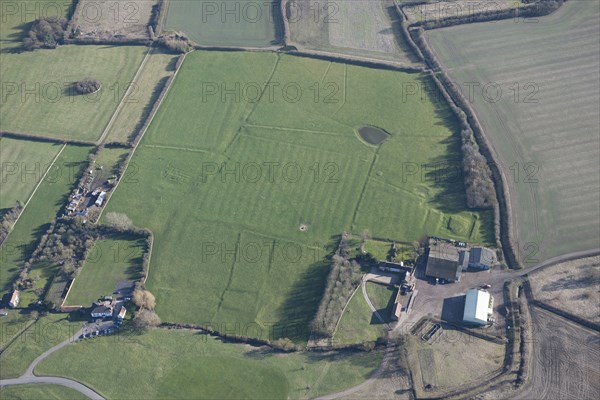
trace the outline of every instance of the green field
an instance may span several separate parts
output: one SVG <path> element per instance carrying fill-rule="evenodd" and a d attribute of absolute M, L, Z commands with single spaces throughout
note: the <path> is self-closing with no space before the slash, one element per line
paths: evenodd
<path fill-rule="evenodd" d="M 0 354 L 0 364 L 3 366 L 0 369 L 0 379 L 12 378 L 19 376 L 25 372 L 27 368 L 40 354 L 73 335 L 78 331 L 82 324 L 81 322 L 72 322 L 67 320 L 68 314 L 49 314 L 48 316 L 40 318 L 37 322 L 29 327 Z"/>
<path fill-rule="evenodd" d="M 66 139 L 77 139 L 91 141 L 98 139 L 116 109 L 148 48 L 141 46 L 82 46 L 68 45 L 52 50 L 39 50 L 31 52 L 13 53 L 0 53 L 2 92 L 0 96 L 0 117 L 2 130 Z M 77 95 L 72 86 L 75 82 L 89 76 L 97 78 L 102 84 L 100 91 L 89 95 Z"/>
<path fill-rule="evenodd" d="M 96 242 L 81 271 L 73 283 L 66 301 L 66 305 L 79 305 L 88 306 L 104 295 L 111 295 L 115 290 L 116 283 L 121 280 L 139 280 L 141 276 L 141 260 L 144 245 L 143 241 L 122 237 L 121 238 L 101 239 Z"/>
<path fill-rule="evenodd" d="M 62 400 L 80 400 L 87 399 L 87 397 L 80 393 L 72 389 L 58 385 L 32 384 L 30 385 L 23 385 L 4 387 L 0 388 L 0 398 L 7 400 L 49 400 L 53 399 Z"/>
<path fill-rule="evenodd" d="M 366 285 L 367 293 L 371 301 L 382 317 L 389 323 L 397 289 L 392 287 L 372 282 L 367 282 Z"/>
<path fill-rule="evenodd" d="M 41 184 L 9 236 L 0 249 L 0 293 L 4 293 L 10 286 L 22 263 L 26 261 L 37 244 L 38 239 L 47 231 L 50 222 L 55 218 L 58 212 L 64 205 L 71 190 L 76 183 L 75 179 L 83 165 L 91 148 L 87 147 L 75 146 L 66 146 Z"/>
<path fill-rule="evenodd" d="M 401 103 L 398 96 L 403 84 L 420 80 L 419 76 L 273 54 L 196 52 L 189 55 L 168 95 L 132 160 L 136 168 L 126 172 L 125 180 L 110 200 L 106 210 L 125 213 L 139 226 L 150 228 L 156 235 L 147 287 L 157 296 L 157 310 L 163 321 L 199 323 L 258 324 L 264 331 L 271 323 L 304 331 L 290 334 L 297 338 L 307 338 L 306 325 L 316 310 L 328 271 L 326 256 L 342 230 L 358 232 L 368 228 L 373 235 L 411 243 L 426 232 L 474 242 L 491 242 L 491 212 L 466 212 L 462 180 L 453 183 L 419 174 L 402 176 L 404 164 L 460 163 L 459 141 L 450 115 L 444 104 L 418 100 Z M 257 102 L 203 93 L 204 83 L 250 88 L 256 81 L 264 85 L 268 79 L 273 90 Z M 392 134 L 380 147 L 364 145 L 354 130 L 364 124 L 379 126 Z M 297 83 L 305 94 L 295 103 L 275 88 Z M 461 233 L 448 230 L 450 218 L 466 221 L 471 228 Z M 316 83 L 340 88 L 336 94 L 323 89 L 318 96 L 308 88 Z M 281 165 L 271 175 L 264 165 Z M 305 231 L 299 230 L 302 223 L 309 228 Z M 262 166 L 259 179 L 256 165 Z"/>
<path fill-rule="evenodd" d="M 107 398 L 196 398 L 213 399 L 236 398 L 259 399 L 312 398 L 349 387 L 364 381 L 379 364 L 382 354 L 378 351 L 367 353 L 305 353 L 275 354 L 260 348 L 236 344 L 225 344 L 216 339 L 190 331 L 158 329 L 140 336 L 102 337 L 70 345 L 51 355 L 36 368 L 36 374 L 67 376 L 94 388 Z M 94 359 L 94 368 L 104 373 L 90 374 L 88 370 L 90 359 Z"/>
<path fill-rule="evenodd" d="M 50 166 L 54 158 L 58 153 L 62 147 L 62 145 L 40 142 L 20 140 L 3 137 L 0 140 L 0 181 L 2 185 L 2 189 L 0 192 L 0 215 L 3 214 L 1 210 L 13 207 L 18 200 L 25 204 L 36 186 Z"/>
<path fill-rule="evenodd" d="M 386 332 L 384 327 L 371 310 L 364 298 L 360 286 L 348 304 L 340 320 L 336 331 L 333 338 L 334 345 L 354 344 L 366 342 L 374 342 L 380 337 L 384 337 Z"/>
<path fill-rule="evenodd" d="M 242 0 L 234 2 L 217 2 L 206 0 L 170 0 L 164 29 L 184 32 L 195 42 L 202 45 L 215 46 L 237 46 L 266 47 L 279 44 L 281 39 L 276 27 L 280 20 L 278 3 L 274 1 L 257 2 L 250 0 Z"/>
<path fill-rule="evenodd" d="M 417 60 L 404 40 L 400 31 L 399 20 L 392 0 L 360 0 L 333 2 L 326 2 L 315 0 L 288 0 L 290 10 L 289 21 L 291 44 L 300 48 L 359 56 L 398 62 L 408 65 L 417 64 Z"/>
<path fill-rule="evenodd" d="M 474 91 L 474 108 L 487 136 L 498 155 L 509 185 L 518 255 L 526 267 L 554 256 L 574 251 L 600 247 L 600 176 L 598 172 L 600 139 L 598 135 L 600 98 L 600 12 L 597 1 L 574 1 L 568 2 L 552 15 L 537 19 L 535 23 L 515 23 L 511 20 L 492 23 L 472 24 L 428 31 L 427 36 L 454 81 L 468 94 L 467 82 L 481 83 Z M 487 96 L 486 100 L 483 88 L 489 81 Z"/>
<path fill-rule="evenodd" d="M 128 97 L 128 101 L 124 104 L 109 131 L 106 141 L 126 143 L 140 129 L 144 122 L 159 94 L 166 79 L 174 73 L 174 69 L 177 57 L 172 54 L 168 54 L 159 49 L 153 49 L 136 80 L 133 90 Z"/>

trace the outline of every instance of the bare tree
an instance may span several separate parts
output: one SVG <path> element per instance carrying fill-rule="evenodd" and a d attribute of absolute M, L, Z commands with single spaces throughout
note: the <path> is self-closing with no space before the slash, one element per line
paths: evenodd
<path fill-rule="evenodd" d="M 133 301 L 136 305 L 142 309 L 152 310 L 155 308 L 156 302 L 154 295 L 150 292 L 146 290 L 140 289 L 135 289 L 133 295 Z"/>
<path fill-rule="evenodd" d="M 133 321 L 135 328 L 142 330 L 147 330 L 151 328 L 159 326 L 161 323 L 160 317 L 153 311 L 149 310 L 141 309 L 136 314 Z"/>

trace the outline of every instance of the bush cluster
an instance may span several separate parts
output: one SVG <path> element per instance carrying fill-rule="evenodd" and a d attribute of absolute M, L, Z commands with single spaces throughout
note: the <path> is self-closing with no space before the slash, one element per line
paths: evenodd
<path fill-rule="evenodd" d="M 55 48 L 64 41 L 64 37 L 68 22 L 66 18 L 46 17 L 42 17 L 35 20 L 32 24 L 27 36 L 23 42 L 24 47 L 31 50 L 41 48 Z"/>
<path fill-rule="evenodd" d="M 314 335 L 320 337 L 331 337 L 333 334 L 338 321 L 349 298 L 361 281 L 361 268 L 356 260 L 350 259 L 351 255 L 351 251 L 349 241 L 351 237 L 349 233 L 344 232 L 341 237 L 340 243 L 336 252 L 332 258 L 332 266 L 328 278 L 324 294 L 319 306 L 317 313 L 311 324 L 311 328 Z"/>
<path fill-rule="evenodd" d="M 0 245 L 3 243 L 15 222 L 19 216 L 22 210 L 23 206 L 21 202 L 17 201 L 17 203 L 2 216 L 2 220 L 0 223 Z"/>
<path fill-rule="evenodd" d="M 75 90 L 80 94 L 88 94 L 93 93 L 99 90 L 101 86 L 101 82 L 96 79 L 91 77 L 87 77 L 75 83 Z"/>
<path fill-rule="evenodd" d="M 176 53 L 186 53 L 194 48 L 194 44 L 187 36 L 177 33 L 172 33 L 170 34 L 161 36 L 157 39 L 157 43 L 171 52 Z"/>

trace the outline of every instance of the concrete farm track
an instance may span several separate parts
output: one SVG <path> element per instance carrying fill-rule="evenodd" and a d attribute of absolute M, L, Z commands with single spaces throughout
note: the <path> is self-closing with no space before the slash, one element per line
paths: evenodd
<path fill-rule="evenodd" d="M 52 384 L 64 386 L 75 390 L 89 398 L 102 400 L 105 399 L 100 394 L 87 386 L 75 380 L 62 377 L 50 376 L 35 376 L 34 371 L 38 364 L 51 354 L 76 340 L 83 330 L 79 330 L 75 335 L 54 346 L 37 357 L 28 367 L 24 374 L 16 378 L 0 380 L 0 387 L 28 384 Z"/>

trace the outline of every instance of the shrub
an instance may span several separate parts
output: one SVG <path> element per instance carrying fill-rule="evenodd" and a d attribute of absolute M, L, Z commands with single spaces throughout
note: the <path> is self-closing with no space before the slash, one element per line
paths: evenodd
<path fill-rule="evenodd" d="M 101 82 L 94 78 L 88 77 L 76 82 L 75 87 L 77 93 L 82 94 L 88 94 L 93 93 L 99 90 L 101 86 Z"/>
<path fill-rule="evenodd" d="M 176 53 L 186 53 L 193 49 L 194 43 L 190 39 L 183 35 L 176 33 L 170 33 L 172 34 L 162 36 L 158 38 L 157 43 L 171 52 Z"/>
<path fill-rule="evenodd" d="M 133 319 L 134 326 L 136 329 L 144 331 L 149 329 L 160 325 L 161 321 L 159 317 L 155 312 L 148 310 L 142 309 L 136 313 L 134 320 Z"/>
<path fill-rule="evenodd" d="M 31 50 L 41 48 L 56 48 L 59 44 L 63 43 L 65 32 L 68 22 L 66 18 L 46 17 L 41 17 L 34 21 L 28 34 L 23 43 L 24 47 Z"/>

